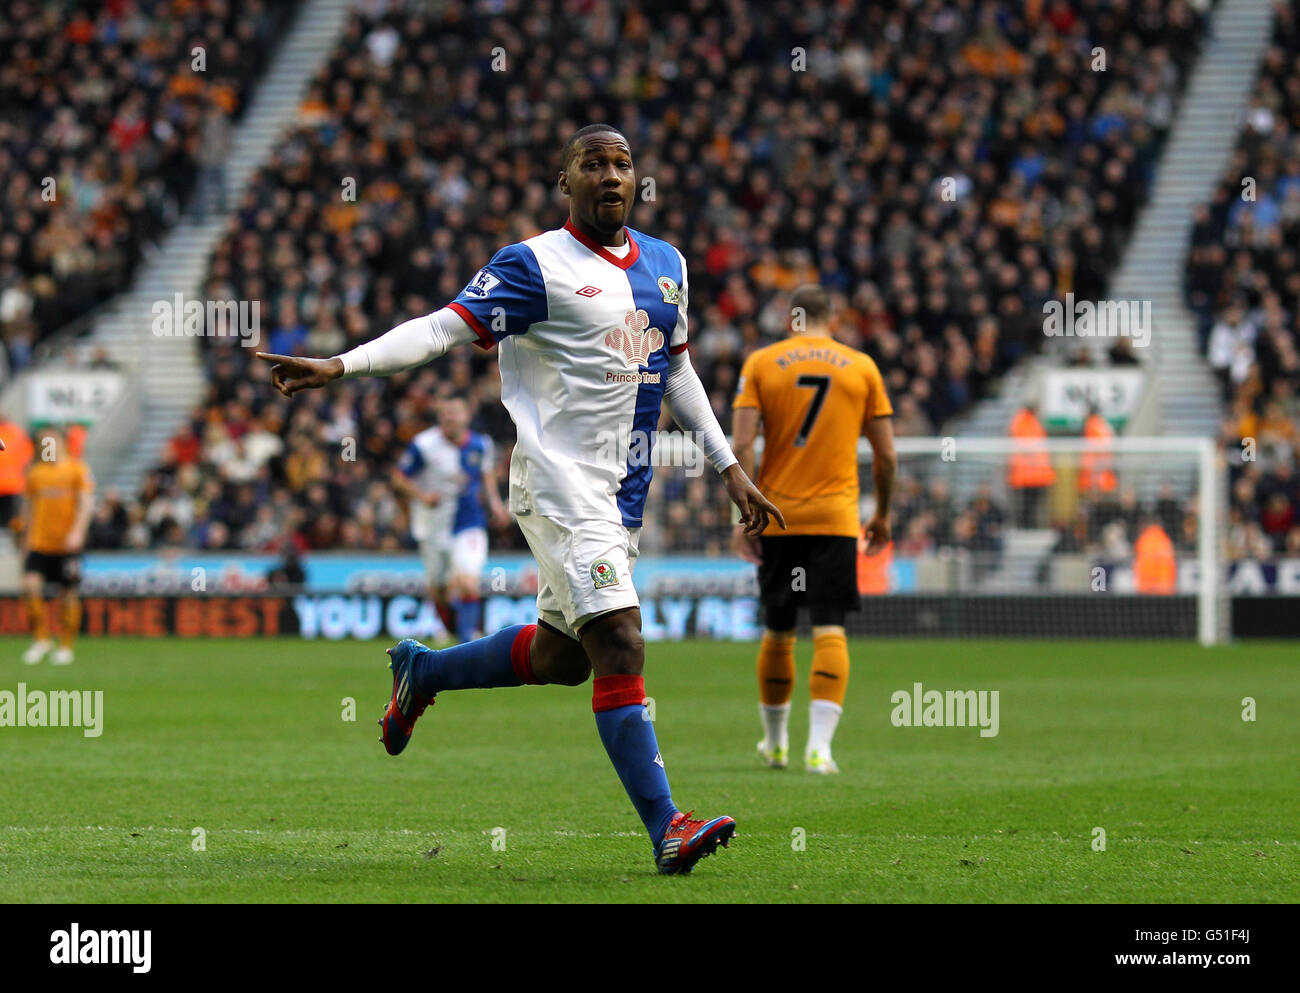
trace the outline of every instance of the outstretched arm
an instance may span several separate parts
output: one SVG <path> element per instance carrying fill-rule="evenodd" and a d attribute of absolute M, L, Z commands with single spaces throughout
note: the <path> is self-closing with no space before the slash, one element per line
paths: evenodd
<path fill-rule="evenodd" d="M 766 529 L 770 517 L 774 517 L 782 528 L 786 526 L 781 512 L 759 492 L 741 466 L 731 449 L 713 411 L 706 392 L 686 352 L 682 351 L 670 357 L 665 388 L 665 398 L 676 423 L 693 437 L 715 469 L 721 474 L 730 497 L 739 510 L 745 534 L 758 535 Z"/>
<path fill-rule="evenodd" d="M 387 376 L 422 365 L 444 354 L 453 347 L 476 339 L 478 335 L 460 315 L 449 307 L 406 322 L 375 339 L 340 355 L 325 359 L 280 355 L 262 352 L 255 353 L 257 357 L 274 363 L 271 372 L 272 383 L 286 398 L 303 389 L 319 388 L 339 378 L 362 376 Z"/>

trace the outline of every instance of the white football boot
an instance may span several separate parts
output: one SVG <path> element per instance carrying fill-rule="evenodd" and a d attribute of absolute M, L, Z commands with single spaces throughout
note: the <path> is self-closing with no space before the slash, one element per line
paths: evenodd
<path fill-rule="evenodd" d="M 22 660 L 24 664 L 32 665 L 37 664 L 43 660 L 53 647 L 53 642 L 49 639 L 41 639 L 32 643 L 22 656 Z"/>
<path fill-rule="evenodd" d="M 829 751 L 825 752 L 812 751 L 805 756 L 805 767 L 807 772 L 817 774 L 837 774 L 841 771 L 833 759 Z"/>
<path fill-rule="evenodd" d="M 788 748 L 778 747 L 769 749 L 765 741 L 760 740 L 757 745 L 757 752 L 761 761 L 770 768 L 777 769 L 786 769 L 789 763 Z"/>

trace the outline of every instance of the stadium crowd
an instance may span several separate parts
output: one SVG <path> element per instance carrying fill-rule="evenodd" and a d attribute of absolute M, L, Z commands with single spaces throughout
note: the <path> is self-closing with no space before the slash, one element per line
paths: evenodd
<path fill-rule="evenodd" d="M 176 219 L 194 190 L 200 162 L 215 156 L 225 120 L 239 117 L 295 4 L 281 0 L 117 0 L 100 4 L 12 0 L 0 20 L 0 249 L 0 382 L 29 363 L 35 343 L 122 289 L 137 263 Z"/>
<path fill-rule="evenodd" d="M 1041 302 L 1067 293 L 1100 297 L 1146 191 L 1204 25 L 1204 3 L 926 0 L 896 10 L 870 3 L 662 3 L 653 14 L 604 2 L 472 5 L 452 0 L 434 8 L 375 3 L 356 13 L 300 109 L 300 126 L 285 138 L 234 210 L 210 266 L 204 296 L 262 301 L 267 351 L 331 355 L 450 300 L 497 247 L 559 223 L 566 209 L 554 186 L 560 144 L 590 119 L 616 123 L 630 139 L 644 192 L 631 223 L 680 245 L 690 265 L 693 357 L 725 428 L 739 365 L 751 350 L 783 335 L 786 291 L 810 278 L 832 288 L 841 318 L 839 337 L 876 358 L 894 401 L 898 434 L 934 434 L 1041 341 Z M 109 496 L 98 511 L 91 541 L 98 548 L 172 546 L 263 549 L 408 548 L 405 514 L 385 480 L 407 440 L 431 422 L 430 398 L 451 390 L 473 397 L 478 421 L 507 459 L 514 433 L 500 400 L 494 357 L 466 348 L 432 366 L 386 380 L 355 380 L 284 403 L 267 385 L 267 369 L 227 338 L 207 338 L 208 395 L 136 495 Z M 707 479 L 660 472 L 645 538 L 664 547 L 723 553 L 729 518 L 721 490 Z M 980 548 L 997 542 L 1002 512 L 985 494 L 941 521 L 904 485 L 897 538 Z"/>
<path fill-rule="evenodd" d="M 1219 432 L 1230 467 L 1231 509 L 1228 536 L 1231 557 L 1300 556 L 1300 241 L 1300 21 L 1294 4 L 1276 4 L 1274 32 L 1245 119 L 1239 145 L 1211 201 L 1197 208 L 1185 276 L 1186 301 L 1199 317 L 1204 351 L 1221 384 L 1228 413 Z"/>

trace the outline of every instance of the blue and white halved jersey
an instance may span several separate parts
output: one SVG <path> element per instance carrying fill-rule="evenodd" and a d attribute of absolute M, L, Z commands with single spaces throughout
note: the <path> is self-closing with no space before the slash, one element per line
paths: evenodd
<path fill-rule="evenodd" d="M 412 537 L 421 542 L 445 537 L 451 533 L 463 484 L 461 473 L 459 447 L 447 439 L 439 427 L 433 426 L 415 435 L 412 439 L 398 464 L 399 471 L 409 478 L 420 492 L 437 492 L 441 498 L 437 505 L 431 507 L 416 497 L 411 500 L 409 509 Z"/>
<path fill-rule="evenodd" d="M 410 510 L 413 537 L 421 542 L 471 529 L 486 529 L 487 521 L 483 500 L 483 473 L 495 460 L 495 447 L 490 437 L 468 430 L 460 444 L 449 440 L 440 428 L 435 426 L 421 432 L 413 438 L 398 465 L 399 471 L 411 479 L 420 490 L 439 492 L 443 498 L 435 508 L 418 499 L 412 500 Z"/>
<path fill-rule="evenodd" d="M 640 528 L 652 468 L 639 445 L 615 445 L 614 438 L 651 438 L 658 424 L 670 354 L 687 348 L 687 277 L 685 259 L 673 245 L 628 228 L 629 250 L 623 259 L 583 235 L 569 224 L 499 250 L 450 305 L 476 331 L 483 349 L 498 343 L 503 402 L 515 422 L 518 437 L 511 463 L 511 510 L 573 521 L 606 520 Z M 630 459 L 608 457 L 611 451 L 630 452 Z"/>

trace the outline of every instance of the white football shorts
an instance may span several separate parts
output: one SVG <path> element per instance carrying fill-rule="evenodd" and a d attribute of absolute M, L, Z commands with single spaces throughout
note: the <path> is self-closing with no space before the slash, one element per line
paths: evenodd
<path fill-rule="evenodd" d="M 539 618 L 573 639 L 586 623 L 600 614 L 640 605 L 632 580 L 632 571 L 638 552 L 640 528 L 630 529 L 616 523 L 602 520 L 563 521 L 533 513 L 517 515 L 517 520 L 537 563 L 538 573 L 537 609 Z"/>
<path fill-rule="evenodd" d="M 467 575 L 479 579 L 485 571 L 488 551 L 488 539 L 486 530 L 481 528 L 469 528 L 451 535 L 443 534 L 419 542 L 420 553 L 430 587 L 444 587 L 453 576 Z"/>
<path fill-rule="evenodd" d="M 488 551 L 488 536 L 485 528 L 468 528 L 452 535 L 451 570 L 452 575 L 465 575 L 480 580 L 485 570 Z"/>
<path fill-rule="evenodd" d="M 419 541 L 419 551 L 429 586 L 436 589 L 445 586 L 451 573 L 452 544 L 448 535 L 443 534 Z"/>

